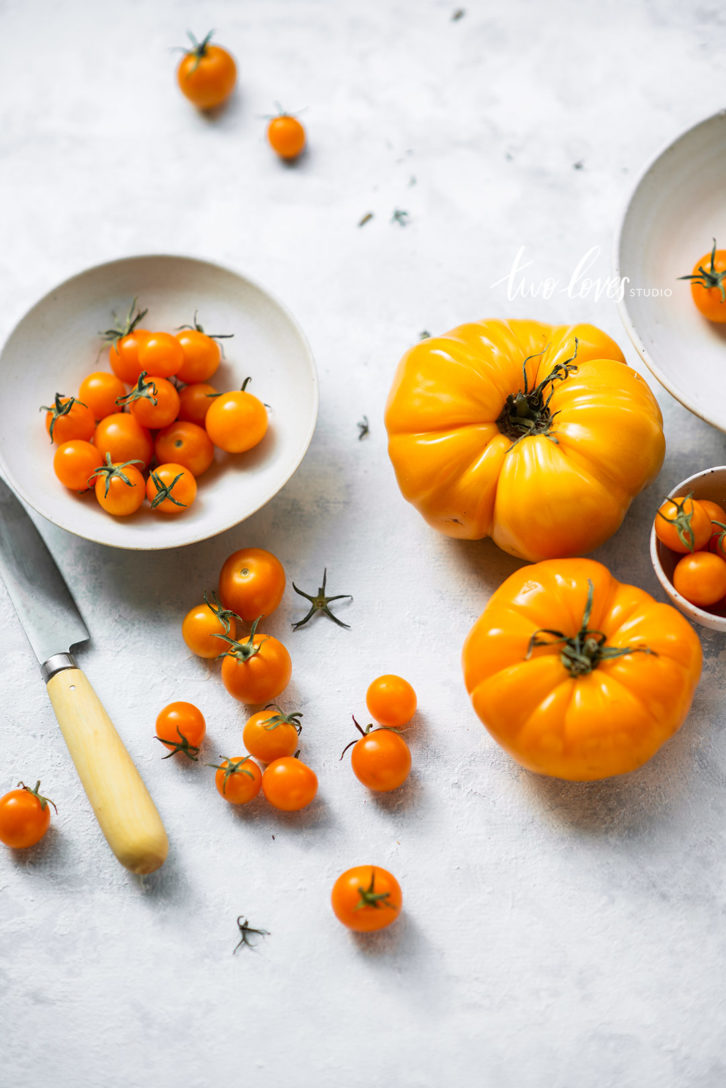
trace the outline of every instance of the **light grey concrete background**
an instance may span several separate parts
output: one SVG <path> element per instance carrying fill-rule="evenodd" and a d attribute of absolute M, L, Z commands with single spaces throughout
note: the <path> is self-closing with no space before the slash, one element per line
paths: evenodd
<path fill-rule="evenodd" d="M 633 180 L 660 146 L 720 105 L 726 14 L 715 0 L 695 5 L 639 0 L 476 3 L 454 22 L 455 4 L 438 0 L 118 3 L 8 1 L 1 6 L 0 145 L 2 336 L 39 295 L 74 271 L 121 254 L 170 251 L 215 258 L 257 278 L 290 305 L 312 342 L 323 388 L 319 426 L 307 459 L 285 490 L 249 522 L 209 542 L 167 554 L 136 555 L 108 550 L 42 526 L 94 635 L 80 659 L 114 717 L 164 816 L 172 842 L 169 862 L 158 875 L 139 880 L 122 871 L 107 850 L 74 775 L 27 644 L 3 590 L 0 597 L 3 637 L 0 787 L 40 777 L 60 809 L 51 834 L 32 852 L 0 854 L 0 1083 L 64 1088 L 249 1085 L 540 1088 L 714 1088 L 724 1083 L 724 783 L 723 642 L 704 631 L 705 671 L 687 726 L 648 766 L 624 780 L 572 786 L 523 773 L 490 741 L 470 709 L 458 669 L 461 642 L 495 585 L 518 564 L 486 543 L 458 543 L 436 535 L 400 497 L 388 464 L 381 415 L 393 367 L 418 334 L 491 314 L 596 322 L 617 338 L 637 366 L 611 302 L 594 298 L 508 301 L 501 280 L 524 245 L 532 279 L 553 276 L 565 286 L 585 251 L 601 247 L 592 275 L 610 275 L 612 239 Z M 238 753 L 244 716 L 207 665 L 187 655 L 179 623 L 231 551 L 248 543 L 273 549 L 297 583 L 313 587 L 327 564 L 331 592 L 352 592 L 349 633 L 323 621 L 293 635 L 288 624 L 302 612 L 290 590 L 269 629 L 287 640 L 295 664 L 289 699 L 304 711 L 303 753 L 320 775 L 320 801 L 300 816 L 277 816 L 261 803 L 239 814 L 223 804 L 206 768 L 161 761 L 152 734 L 157 710 L 176 697 L 198 702 L 208 719 L 207 757 Z M 337 759 L 371 678 L 388 669 L 408 676 L 420 692 L 412 782 L 396 796 L 370 797 Z M 621 531 L 598 554 L 618 575 L 660 595 L 646 556 L 649 525 L 658 496 L 691 471 L 726 460 L 726 440 L 656 389 L 667 421 L 668 457 L 658 482 L 636 501 Z M 355 939 L 336 922 L 327 904 L 333 879 L 347 866 L 370 860 L 393 869 L 405 890 L 405 916 L 377 939 Z M 239 94 L 213 122 L 197 115 L 176 90 L 171 46 L 213 27 L 240 62 Z M 311 150 L 295 168 L 282 167 L 265 145 L 263 120 L 276 100 L 304 114 Z M 239 913 L 272 932 L 255 950 L 232 955 Z M 366 413 L 371 436 L 359 443 L 355 423 Z M 410 212 L 407 227 L 389 221 L 395 207 Z M 3 411 L 12 411 L 12 390 L 2 390 Z"/>

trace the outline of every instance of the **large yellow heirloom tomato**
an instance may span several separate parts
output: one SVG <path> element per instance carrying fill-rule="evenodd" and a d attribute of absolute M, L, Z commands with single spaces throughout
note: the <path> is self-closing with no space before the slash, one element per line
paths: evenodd
<path fill-rule="evenodd" d="M 618 529 L 633 497 L 658 474 L 665 452 L 660 409 L 645 381 L 627 365 L 618 347 L 607 335 L 591 325 L 553 326 L 529 320 L 487 320 L 461 326 L 443 336 L 424 340 L 408 351 L 399 365 L 388 400 L 385 419 L 389 437 L 389 452 L 402 493 L 436 529 L 455 537 L 474 540 L 489 535 L 503 550 L 530 561 L 592 552 Z"/>
<path fill-rule="evenodd" d="M 462 652 L 465 681 L 477 714 L 496 741 L 523 766 L 535 772 L 571 780 L 598 779 L 631 771 L 646 762 L 678 729 L 686 717 L 701 670 L 701 644 L 692 627 L 674 607 L 658 602 L 640 588 L 619 583 L 602 564 L 588 559 L 547 560 L 518 570 L 501 584 L 467 638 Z"/>

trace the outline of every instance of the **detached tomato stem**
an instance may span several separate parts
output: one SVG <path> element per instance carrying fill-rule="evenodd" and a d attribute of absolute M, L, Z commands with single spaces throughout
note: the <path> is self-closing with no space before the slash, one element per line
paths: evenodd
<path fill-rule="evenodd" d="M 310 602 L 311 607 L 305 616 L 300 620 L 292 624 L 293 631 L 303 627 L 318 612 L 322 613 L 338 625 L 349 629 L 350 625 L 345 623 L 333 614 L 329 607 L 330 603 L 339 599 L 345 599 L 354 600 L 351 594 L 343 594 L 331 596 L 326 596 L 326 591 L 327 568 L 325 568 L 322 583 L 316 595 L 311 595 L 297 587 L 294 582 L 292 584 L 294 591 Z"/>
<path fill-rule="evenodd" d="M 530 658 L 535 647 L 542 646 L 552 646 L 562 641 L 563 645 L 560 657 L 563 665 L 572 676 L 586 675 L 598 666 L 601 661 L 640 652 L 657 656 L 656 652 L 647 647 L 614 647 L 605 645 L 607 637 L 603 631 L 588 628 L 593 605 L 594 587 L 592 580 L 587 579 L 588 593 L 581 627 L 575 636 L 568 636 L 560 631 L 542 628 L 534 632 L 529 641 L 526 659 Z M 552 638 L 537 638 L 540 635 L 548 635 Z"/>

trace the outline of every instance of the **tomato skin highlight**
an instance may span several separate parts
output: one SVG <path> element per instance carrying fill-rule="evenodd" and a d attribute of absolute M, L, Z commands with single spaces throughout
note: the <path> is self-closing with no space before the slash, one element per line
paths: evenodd
<path fill-rule="evenodd" d="M 214 448 L 204 428 L 194 423 L 178 419 L 157 433 L 155 443 L 155 454 L 158 462 L 175 462 L 187 468 L 195 477 L 199 477 L 210 467 L 214 460 Z"/>
<path fill-rule="evenodd" d="M 130 400 L 129 407 L 130 412 L 142 426 L 148 429 L 165 429 L 176 420 L 179 409 L 179 395 L 175 386 L 168 379 L 157 377 L 149 379 L 154 387 L 149 389 L 150 396 L 140 396 L 136 399 Z"/>
<path fill-rule="evenodd" d="M 83 440 L 71 440 L 58 446 L 55 452 L 53 460 L 53 466 L 55 474 L 62 484 L 69 489 L 78 492 L 89 491 L 93 485 L 93 481 L 89 483 L 89 477 L 103 462 L 102 456 L 98 449 L 90 442 Z"/>
<path fill-rule="evenodd" d="M 388 792 L 400 787 L 407 778 L 411 767 L 411 755 L 409 747 L 403 737 L 388 728 L 381 728 L 370 731 L 353 745 L 351 756 L 352 769 L 360 782 L 368 788 L 377 792 Z"/>
<path fill-rule="evenodd" d="M 141 371 L 145 371 L 151 378 L 168 378 L 176 374 L 183 363 L 184 356 L 181 345 L 174 335 L 166 332 L 152 332 L 139 344 L 138 355 Z"/>
<path fill-rule="evenodd" d="M 94 443 L 103 457 L 110 453 L 112 461 L 116 463 L 133 460 L 142 461 L 142 467 L 146 468 L 150 462 L 154 451 L 153 440 L 148 429 L 142 426 L 135 417 L 128 413 L 117 412 L 101 420 L 95 430 Z"/>
<path fill-rule="evenodd" d="M 87 375 L 79 385 L 79 399 L 85 403 L 93 413 L 96 421 L 119 411 L 117 400 L 125 396 L 127 391 L 124 382 L 114 374 L 106 371 L 96 371 Z"/>
<path fill-rule="evenodd" d="M 236 84 L 237 70 L 235 61 L 231 54 L 220 46 L 206 44 L 209 35 L 203 44 L 203 52 L 200 56 L 197 50 L 192 50 L 185 54 L 177 69 L 177 83 L 184 96 L 200 110 L 212 109 L 221 105 L 230 97 Z"/>
<path fill-rule="evenodd" d="M 246 722 L 243 732 L 243 743 L 251 755 L 265 763 L 270 763 L 281 758 L 293 756 L 298 746 L 298 731 L 292 723 L 283 721 L 275 724 L 273 719 L 280 714 L 275 707 L 271 707 L 253 714 Z"/>
<path fill-rule="evenodd" d="M 135 384 L 142 370 L 138 355 L 140 346 L 151 333 L 147 330 L 138 328 L 118 339 L 109 349 L 109 364 L 114 374 L 123 382 L 129 385 Z"/>
<path fill-rule="evenodd" d="M 387 674 L 377 678 L 369 685 L 366 695 L 366 705 L 371 716 L 381 725 L 399 729 L 409 723 L 416 710 L 417 704 L 416 694 L 410 683 L 403 678 L 394 674 Z"/>
<path fill-rule="evenodd" d="M 121 471 L 127 477 L 128 483 L 119 476 L 113 476 L 107 481 L 103 474 L 96 476 L 94 486 L 96 498 L 100 506 L 109 514 L 121 517 L 129 516 L 136 512 L 143 504 L 146 493 L 146 483 L 143 476 L 137 467 L 132 464 L 126 464 Z"/>
<path fill-rule="evenodd" d="M 228 803 L 236 805 L 245 804 L 254 799 L 260 792 L 262 784 L 262 772 L 255 762 L 248 755 L 225 759 L 215 772 L 215 784 L 219 793 Z M 229 774 L 225 774 L 229 767 L 235 768 Z"/>
<path fill-rule="evenodd" d="M 51 437 L 52 442 L 59 445 L 72 440 L 90 440 L 94 434 L 96 423 L 93 413 L 89 407 L 76 399 L 67 414 L 55 416 L 53 411 L 47 411 L 45 418 L 46 429 Z M 61 397 L 60 402 L 63 406 L 72 398 Z"/>
<path fill-rule="evenodd" d="M 283 159 L 289 161 L 298 157 L 305 148 L 306 140 L 306 135 L 304 127 L 296 117 L 286 114 L 282 114 L 271 119 L 268 125 L 267 132 L 268 141 L 273 150 Z"/>
<path fill-rule="evenodd" d="M 682 557 L 676 565 L 672 579 L 674 587 L 687 601 L 701 608 L 707 608 L 726 597 L 726 559 L 710 551 L 699 551 Z"/>
<path fill-rule="evenodd" d="M 264 548 L 243 548 L 231 554 L 225 561 L 220 572 L 218 593 L 224 607 L 236 613 L 248 623 L 252 623 L 257 617 L 270 614 L 279 606 L 285 590 L 286 578 L 284 569 L 278 558 Z"/>
<path fill-rule="evenodd" d="M 195 758 L 206 734 L 206 722 L 203 714 L 196 705 L 188 701 L 178 700 L 167 705 L 158 714 L 155 725 L 157 737 L 170 752 L 185 751 L 191 750 L 190 758 Z"/>
<path fill-rule="evenodd" d="M 236 453 L 246 452 L 259 444 L 267 432 L 268 426 L 268 417 L 266 408 L 258 398 L 244 390 L 226 392 L 213 399 L 205 418 L 205 426 L 212 442 L 225 452 Z"/>
<path fill-rule="evenodd" d="M 364 865 L 351 868 L 342 873 L 334 883 L 331 895 L 331 905 L 336 916 L 343 925 L 357 932 L 373 932 L 387 927 L 399 917 L 402 906 L 402 891 L 396 878 L 388 871 L 378 866 Z M 366 903 L 366 898 L 372 898 L 374 903 Z"/>
<path fill-rule="evenodd" d="M 11 790 L 0 799 L 0 841 L 12 848 L 23 849 L 34 845 L 42 839 L 50 826 L 50 804 L 47 800 L 44 804 L 34 792 L 24 788 Z"/>
<path fill-rule="evenodd" d="M 268 764 L 262 776 L 262 787 L 266 800 L 276 808 L 285 811 L 298 811 L 310 804 L 316 795 L 318 787 L 317 777 L 310 767 L 293 757 L 283 757 Z"/>
<path fill-rule="evenodd" d="M 712 525 L 710 515 L 699 500 L 695 500 L 689 496 L 676 496 L 663 502 L 657 511 L 654 523 L 656 536 L 664 545 L 673 551 L 682 554 L 699 550 L 707 545 L 712 533 Z"/>
<path fill-rule="evenodd" d="M 208 659 L 218 658 L 225 648 L 225 641 L 215 636 L 227 634 L 234 639 L 237 633 L 235 621 L 233 617 L 228 618 L 229 628 L 226 628 L 224 623 L 214 612 L 207 603 L 203 602 L 189 610 L 182 622 L 182 636 L 187 647 L 196 655 Z"/>
<path fill-rule="evenodd" d="M 221 350 L 218 344 L 214 339 L 198 329 L 184 329 L 175 334 L 183 350 L 183 362 L 177 373 L 178 379 L 185 383 L 202 383 L 214 375 L 220 365 L 221 357 Z"/>

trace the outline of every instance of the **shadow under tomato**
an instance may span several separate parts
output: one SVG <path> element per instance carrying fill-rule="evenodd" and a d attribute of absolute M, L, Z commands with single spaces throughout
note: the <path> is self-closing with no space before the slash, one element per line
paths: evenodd
<path fill-rule="evenodd" d="M 420 778 L 413 768 L 404 783 L 397 789 L 385 792 L 367 790 L 375 805 L 382 811 L 391 813 L 405 810 L 420 802 L 423 792 L 423 788 Z"/>

